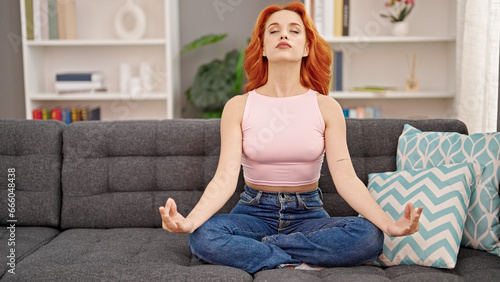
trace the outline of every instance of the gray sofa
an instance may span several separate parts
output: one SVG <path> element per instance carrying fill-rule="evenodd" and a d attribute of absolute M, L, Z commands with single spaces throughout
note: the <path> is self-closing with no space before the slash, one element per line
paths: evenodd
<path fill-rule="evenodd" d="M 0 120 L 0 203 L 2 233 L 0 241 L 2 280 L 25 281 L 230 281 L 467 281 L 500 281 L 500 258 L 482 251 L 461 248 L 456 268 L 450 270 L 416 266 L 397 266 L 386 268 L 367 266 L 331 268 L 318 271 L 285 269 L 261 271 L 253 275 L 231 267 L 201 264 L 192 257 L 188 247 L 189 236 L 185 234 L 170 234 L 162 229 L 158 208 L 169 197 L 175 198 L 181 213 L 185 215 L 193 208 L 216 169 L 219 151 L 219 120 L 178 119 L 161 121 L 83 122 L 66 125 L 58 121 Z M 424 131 L 450 131 L 467 133 L 466 125 L 456 120 L 347 119 L 349 149 L 358 175 L 366 184 L 368 173 L 396 170 L 396 146 L 404 124 L 408 123 Z M 358 215 L 337 194 L 325 161 L 320 181 L 326 210 L 333 216 Z M 241 174 L 237 191 L 220 213 L 228 213 L 235 204 L 243 187 Z"/>

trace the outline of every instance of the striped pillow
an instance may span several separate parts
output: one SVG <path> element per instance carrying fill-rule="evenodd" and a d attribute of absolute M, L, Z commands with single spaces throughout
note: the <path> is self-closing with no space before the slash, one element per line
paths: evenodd
<path fill-rule="evenodd" d="M 424 207 L 420 220 L 420 228 L 418 232 L 412 235 L 399 237 L 391 237 L 385 235 L 382 255 L 371 264 L 382 266 L 388 266 L 404 264 L 428 266 L 440 268 L 454 268 L 456 263 L 468 207 L 471 189 L 476 185 L 476 178 L 480 177 L 481 170 L 479 165 L 467 163 L 447 165 L 427 169 L 411 170 L 370 174 L 368 188 L 371 194 L 386 213 L 395 220 L 399 219 L 404 213 L 404 208 L 408 202 L 412 202 L 415 207 Z"/>

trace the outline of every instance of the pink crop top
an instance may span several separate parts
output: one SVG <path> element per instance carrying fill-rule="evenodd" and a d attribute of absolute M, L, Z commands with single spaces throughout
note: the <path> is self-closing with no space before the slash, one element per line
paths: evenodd
<path fill-rule="evenodd" d="M 245 180 L 254 184 L 272 186 L 299 186 L 311 184 L 319 180 L 325 147 L 324 140 L 325 124 L 318 105 L 316 91 L 310 90 L 304 94 L 288 97 L 271 97 L 259 94 L 253 90 L 249 92 L 246 103 L 242 122 L 243 148 L 242 164 Z"/>

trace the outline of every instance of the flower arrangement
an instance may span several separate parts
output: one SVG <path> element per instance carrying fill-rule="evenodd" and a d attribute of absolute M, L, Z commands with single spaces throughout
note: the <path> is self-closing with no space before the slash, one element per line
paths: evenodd
<path fill-rule="evenodd" d="M 390 19 L 391 22 L 402 22 L 410 13 L 413 9 L 415 5 L 415 0 L 392 0 L 390 1 L 385 4 L 389 13 L 388 15 L 386 14 L 381 14 L 382 17 Z"/>

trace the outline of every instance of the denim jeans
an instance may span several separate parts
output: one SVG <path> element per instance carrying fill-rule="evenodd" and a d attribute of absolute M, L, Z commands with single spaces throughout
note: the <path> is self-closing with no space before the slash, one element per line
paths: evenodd
<path fill-rule="evenodd" d="M 242 269 L 252 273 L 263 270 L 305 263 L 312 266 L 321 266 L 326 267 L 359 265 L 376 259 L 382 252 L 384 234 L 370 222 L 363 218 L 357 217 L 330 217 L 323 208 L 321 191 L 318 187 L 315 191 L 296 193 L 285 192 L 273 193 L 257 191 L 245 185 L 245 190 L 241 195 L 240 201 L 229 214 L 215 215 L 190 235 L 190 247 L 194 256 L 199 260 L 207 263 L 225 265 Z"/>

